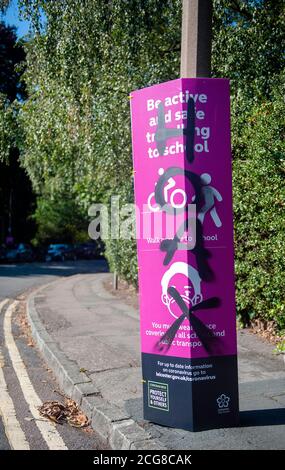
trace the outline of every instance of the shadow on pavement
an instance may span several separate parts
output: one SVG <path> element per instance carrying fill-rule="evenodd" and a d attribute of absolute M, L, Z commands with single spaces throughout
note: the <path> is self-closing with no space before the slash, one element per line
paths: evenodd
<path fill-rule="evenodd" d="M 240 411 L 240 427 L 263 426 L 285 425 L 285 408 L 274 408 L 272 409 L 264 409 L 258 410 Z"/>
<path fill-rule="evenodd" d="M 275 408 L 271 409 L 264 409 L 256 410 L 240 411 L 240 424 L 239 428 L 251 427 L 264 426 L 285 425 L 285 408 Z M 135 421 L 143 421 L 143 412 L 142 399 L 137 398 L 128 400 L 125 404 L 126 411 L 130 413 L 132 417 Z"/>
<path fill-rule="evenodd" d="M 102 259 L 96 259 L 98 260 L 79 261 L 44 263 L 5 264 L 0 265 L 0 277 L 17 277 L 49 275 L 62 276 L 69 276 L 74 274 L 87 273 L 108 272 L 109 270 L 106 260 Z"/>

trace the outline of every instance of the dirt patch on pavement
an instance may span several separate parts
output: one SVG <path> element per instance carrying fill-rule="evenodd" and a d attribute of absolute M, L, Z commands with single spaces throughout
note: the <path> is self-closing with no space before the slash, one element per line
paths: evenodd
<path fill-rule="evenodd" d="M 116 297 L 135 309 L 139 310 L 138 293 L 136 289 L 136 288 L 130 285 L 124 280 L 119 278 L 118 281 L 118 288 L 117 290 L 113 288 L 113 283 L 110 279 L 103 281 L 103 284 L 106 290 Z"/>
<path fill-rule="evenodd" d="M 256 321 L 252 323 L 249 329 L 250 332 L 257 335 L 262 339 L 272 344 L 276 345 L 281 342 L 285 340 L 285 336 L 281 336 L 276 333 L 276 326 L 273 321 L 265 322 L 264 322 L 260 320 L 256 320 Z"/>

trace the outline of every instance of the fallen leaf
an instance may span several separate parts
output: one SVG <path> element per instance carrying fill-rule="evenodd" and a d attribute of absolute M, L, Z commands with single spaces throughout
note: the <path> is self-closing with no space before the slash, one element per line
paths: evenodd
<path fill-rule="evenodd" d="M 61 402 L 53 400 L 54 401 L 48 401 L 44 403 L 38 408 L 41 415 L 54 422 L 58 424 L 62 424 L 66 422 L 74 427 L 82 428 L 88 426 L 89 422 L 87 416 L 82 413 L 75 401 L 69 398 L 65 398 L 65 402 L 63 405 Z"/>

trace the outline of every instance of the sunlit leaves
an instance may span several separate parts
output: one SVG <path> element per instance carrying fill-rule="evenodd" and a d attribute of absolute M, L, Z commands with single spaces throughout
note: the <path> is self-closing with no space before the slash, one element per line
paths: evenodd
<path fill-rule="evenodd" d="M 181 0 L 83 0 L 61 0 L 57 1 L 35 0 L 20 0 L 25 14 L 31 17 L 36 31 L 40 31 L 41 7 L 47 20 L 44 34 L 35 34 L 33 41 L 27 44 L 27 69 L 24 76 L 30 96 L 23 106 L 18 120 L 23 131 L 22 160 L 38 193 L 51 199 L 67 193 L 85 213 L 91 202 L 106 202 L 112 194 L 119 194 L 122 202 L 129 202 L 133 199 L 129 101 L 128 95 L 133 90 L 179 77 L 179 60 L 181 13 Z M 284 311 L 280 308 L 284 301 L 282 247 L 284 243 L 284 122 L 280 121 L 284 113 L 284 91 L 278 84 L 284 82 L 284 34 L 285 20 L 283 0 L 214 0 L 213 43 L 213 76 L 230 78 L 232 94 L 232 128 L 236 249 L 237 295 L 238 311 L 244 321 L 258 316 L 265 319 L 275 319 L 279 328 L 285 328 Z M 113 241 L 107 244 L 107 255 L 112 267 L 134 283 L 137 279 L 135 243 Z M 43 203 L 39 216 L 44 221 L 45 207 Z"/>

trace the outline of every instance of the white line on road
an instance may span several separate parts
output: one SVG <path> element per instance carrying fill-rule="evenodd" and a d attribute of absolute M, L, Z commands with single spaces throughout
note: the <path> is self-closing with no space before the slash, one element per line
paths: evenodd
<path fill-rule="evenodd" d="M 42 436 L 51 450 L 68 450 L 62 438 L 52 423 L 44 420 L 39 414 L 38 407 L 42 405 L 42 402 L 36 392 L 29 378 L 27 370 L 23 361 L 22 360 L 12 334 L 12 327 L 11 320 L 14 310 L 19 302 L 15 301 L 12 305 L 9 306 L 6 312 L 4 320 L 4 331 L 5 341 L 12 363 L 14 369 L 18 379 L 25 399 L 35 420 L 35 422 Z"/>
<path fill-rule="evenodd" d="M 2 416 L 4 426 L 6 435 L 12 449 L 15 450 L 29 450 L 30 448 L 20 425 L 17 419 L 15 410 L 12 399 L 9 395 L 7 386 L 2 368 L 4 367 L 4 359 L 2 355 L 1 348 L 0 350 L 0 413 Z M 7 299 L 0 303 L 0 313 L 9 300 Z"/>

